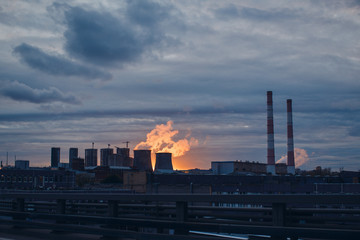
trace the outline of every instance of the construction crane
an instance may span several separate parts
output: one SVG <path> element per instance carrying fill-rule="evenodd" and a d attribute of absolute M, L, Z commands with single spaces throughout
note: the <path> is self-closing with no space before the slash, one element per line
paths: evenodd
<path fill-rule="evenodd" d="M 128 144 L 131 142 L 127 141 L 122 143 L 126 143 L 126 148 L 128 148 Z"/>

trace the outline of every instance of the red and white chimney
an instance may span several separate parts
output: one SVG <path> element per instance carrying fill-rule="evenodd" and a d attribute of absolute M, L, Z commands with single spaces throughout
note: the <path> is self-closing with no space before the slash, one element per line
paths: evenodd
<path fill-rule="evenodd" d="M 267 172 L 272 174 L 275 175 L 275 158 L 274 139 L 274 134 L 273 113 L 273 106 L 272 95 L 272 91 L 267 91 Z"/>
<path fill-rule="evenodd" d="M 287 99 L 287 150 L 288 148 L 287 157 L 287 172 L 290 174 L 295 174 L 295 166 L 294 149 L 293 130 L 292 111 L 292 101 L 291 99 Z"/>

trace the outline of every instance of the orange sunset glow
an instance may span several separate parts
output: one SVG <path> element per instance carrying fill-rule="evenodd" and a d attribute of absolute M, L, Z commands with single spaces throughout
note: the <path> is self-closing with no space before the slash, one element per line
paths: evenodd
<path fill-rule="evenodd" d="M 190 136 L 192 133 L 188 133 L 184 138 L 180 139 L 176 139 L 179 131 L 173 129 L 173 121 L 169 121 L 165 124 L 156 125 L 156 127 L 147 134 L 146 141 L 141 142 L 135 146 L 134 150 L 140 150 L 142 149 L 147 150 L 151 150 L 153 155 L 159 152 L 165 152 L 172 153 L 172 157 L 174 158 L 173 164 L 175 169 L 185 169 L 189 167 L 188 161 L 176 161 L 176 158 L 183 156 L 186 152 L 190 151 L 191 147 L 198 145 L 198 140 Z"/>

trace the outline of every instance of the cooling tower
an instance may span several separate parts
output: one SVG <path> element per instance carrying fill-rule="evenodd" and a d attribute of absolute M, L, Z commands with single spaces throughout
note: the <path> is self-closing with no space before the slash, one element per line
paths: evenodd
<path fill-rule="evenodd" d="M 156 153 L 156 158 L 155 171 L 173 171 L 172 160 L 172 154 L 170 153 Z"/>
<path fill-rule="evenodd" d="M 274 139 L 274 133 L 273 114 L 273 106 L 272 95 L 272 91 L 267 91 L 267 148 L 267 172 L 273 174 L 275 174 L 275 158 Z"/>
<path fill-rule="evenodd" d="M 294 150 L 293 131 L 292 111 L 292 101 L 291 99 L 287 99 L 287 146 L 288 150 L 287 155 L 287 172 L 291 174 L 295 174 L 295 167 Z"/>
<path fill-rule="evenodd" d="M 152 171 L 151 156 L 151 150 L 134 150 L 134 162 L 133 167 L 136 169 L 146 171 Z"/>

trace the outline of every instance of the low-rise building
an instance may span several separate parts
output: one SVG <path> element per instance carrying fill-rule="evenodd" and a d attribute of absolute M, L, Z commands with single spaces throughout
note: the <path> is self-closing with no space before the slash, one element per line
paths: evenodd
<path fill-rule="evenodd" d="M 29 163 L 31 162 L 28 160 L 16 160 L 15 163 L 15 168 L 18 169 L 29 169 L 30 165 Z"/>
<path fill-rule="evenodd" d="M 261 174 L 267 174 L 267 164 L 263 163 L 246 161 L 240 161 L 236 160 L 238 161 L 215 161 L 211 162 L 211 168 L 213 172 L 213 174 L 218 175 L 223 175 L 240 173 Z M 276 174 L 283 175 L 287 174 L 287 168 L 286 164 L 282 163 L 280 163 L 275 165 L 275 168 Z"/>
<path fill-rule="evenodd" d="M 8 168 L 4 168 L 0 170 L 0 189 L 57 189 L 71 189 L 75 187 L 75 173 L 73 172 L 61 170 L 52 170 L 48 168 L 31 168 L 26 170 L 22 169 Z"/>

